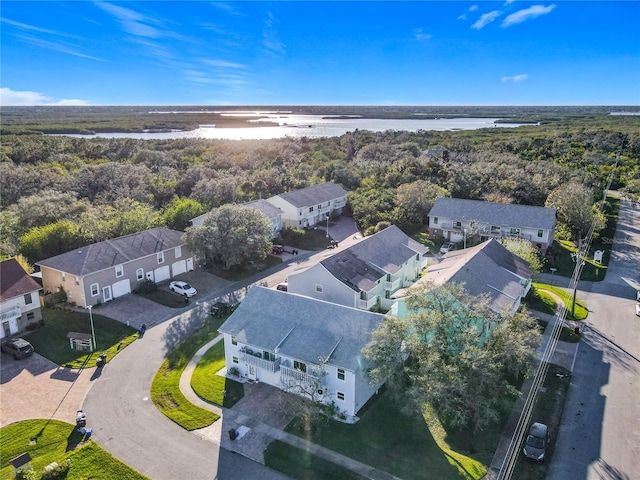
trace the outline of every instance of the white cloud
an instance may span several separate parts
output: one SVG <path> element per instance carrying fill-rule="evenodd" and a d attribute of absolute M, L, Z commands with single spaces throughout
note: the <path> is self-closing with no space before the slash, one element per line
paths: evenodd
<path fill-rule="evenodd" d="M 508 15 L 502 23 L 502 27 L 508 27 L 512 25 L 524 22 L 524 21 L 537 18 L 538 16 L 545 15 L 551 12 L 556 6 L 555 3 L 548 6 L 538 5 L 532 6 L 526 9 L 520 10 L 512 14 Z"/>
<path fill-rule="evenodd" d="M 247 65 L 232 62 L 224 60 L 203 60 L 203 62 L 213 67 L 230 68 L 241 69 L 245 69 Z"/>
<path fill-rule="evenodd" d="M 265 27 L 263 30 L 263 46 L 271 52 L 276 53 L 285 54 L 285 47 L 284 43 L 277 39 L 277 31 L 275 28 L 275 24 L 278 23 L 276 18 L 271 12 L 267 12 L 267 17 L 265 20 Z"/>
<path fill-rule="evenodd" d="M 511 82 L 515 83 L 524 81 L 528 79 L 530 75 L 526 74 L 518 74 L 520 75 L 510 76 L 505 76 L 501 77 L 501 82 L 505 83 L 506 82 Z"/>
<path fill-rule="evenodd" d="M 39 92 L 27 91 L 15 91 L 6 87 L 2 87 L 0 90 L 0 105 L 5 106 L 33 106 L 37 105 L 58 106 L 70 106 L 89 105 L 89 103 L 83 100 L 77 99 L 57 99 L 53 97 L 49 97 Z"/>
<path fill-rule="evenodd" d="M 432 34 L 424 33 L 421 27 L 413 31 L 416 40 L 422 41 L 431 39 L 433 35 Z"/>
<path fill-rule="evenodd" d="M 476 29 L 481 29 L 485 26 L 494 21 L 502 14 L 502 11 L 495 10 L 484 14 L 470 27 Z"/>
<path fill-rule="evenodd" d="M 82 53 L 83 52 L 78 51 L 76 47 L 65 42 L 57 41 L 50 41 L 38 38 L 28 35 L 17 35 L 17 38 L 19 38 L 25 42 L 33 45 L 74 56 L 98 61 L 104 61 L 103 59 Z"/>
<path fill-rule="evenodd" d="M 505 6 L 510 4 L 516 1 L 517 0 L 505 0 L 504 6 L 505 4 Z"/>
<path fill-rule="evenodd" d="M 114 17 L 119 20 L 125 31 L 133 35 L 138 36 L 152 38 L 158 38 L 162 36 L 162 32 L 149 24 L 156 21 L 130 9 L 120 6 L 104 2 L 95 2 L 97 6 Z"/>
<path fill-rule="evenodd" d="M 34 31 L 36 32 L 59 36 L 68 37 L 79 38 L 75 36 L 67 33 L 51 30 L 36 26 L 15 21 L 5 18 L 0 18 L 0 22 L 8 24 L 24 30 Z"/>
<path fill-rule="evenodd" d="M 471 12 L 476 11 L 478 9 L 478 5 L 477 5 L 473 4 L 475 5 L 470 6 L 468 10 Z"/>

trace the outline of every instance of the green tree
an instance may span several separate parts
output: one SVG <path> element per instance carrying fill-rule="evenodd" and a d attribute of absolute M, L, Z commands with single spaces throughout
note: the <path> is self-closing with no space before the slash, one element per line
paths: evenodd
<path fill-rule="evenodd" d="M 96 206 L 81 216 L 80 223 L 84 232 L 94 243 L 150 229 L 162 225 L 161 215 L 149 205 L 129 198 L 120 198 L 112 204 Z"/>
<path fill-rule="evenodd" d="M 162 213 L 162 217 L 166 225 L 170 228 L 177 230 L 184 231 L 190 224 L 190 220 L 206 212 L 205 207 L 199 202 L 193 199 L 174 197 Z"/>
<path fill-rule="evenodd" d="M 497 421 L 518 392 L 508 379 L 527 373 L 534 363 L 536 348 L 541 337 L 533 318 L 525 312 L 498 316 L 488 308 L 488 302 L 484 299 L 470 296 L 461 285 L 445 284 L 437 287 L 432 285 L 412 290 L 406 301 L 409 314 L 403 318 L 389 317 L 373 334 L 373 339 L 362 352 L 371 363 L 370 376 L 373 382 L 386 381 L 410 408 L 421 411 L 427 403 L 435 410 L 443 421 L 452 427 L 468 427 L 476 432 Z"/>
<path fill-rule="evenodd" d="M 211 211 L 202 225 L 187 228 L 184 237 L 185 244 L 208 263 L 212 261 L 223 264 L 226 269 L 236 266 L 242 265 L 251 260 L 260 260 L 265 258 L 271 249 L 271 242 L 273 235 L 272 225 L 269 219 L 263 213 L 256 209 L 239 205 L 228 204 Z"/>
<path fill-rule="evenodd" d="M 406 218 L 412 223 L 422 226 L 437 197 L 442 197 L 449 196 L 449 192 L 445 189 L 437 185 L 425 180 L 419 180 L 411 183 L 400 185 L 396 190 L 396 202 L 397 206 L 405 211 Z"/>
<path fill-rule="evenodd" d="M 83 233 L 79 225 L 68 220 L 61 220 L 51 224 L 39 227 L 33 227 L 20 237 L 19 244 L 19 251 L 32 263 L 73 250 L 87 244 L 88 239 Z"/>
<path fill-rule="evenodd" d="M 504 247 L 512 253 L 525 260 L 528 262 L 532 271 L 538 273 L 542 271 L 544 264 L 544 260 L 541 255 L 539 250 L 533 246 L 533 244 L 528 240 L 515 237 L 504 237 L 501 241 Z"/>
<path fill-rule="evenodd" d="M 594 222 L 596 226 L 595 231 L 601 230 L 605 225 L 605 219 L 599 214 L 594 206 L 594 198 L 592 189 L 582 184 L 575 182 L 569 182 L 559 186 L 550 193 L 547 199 L 545 206 L 552 207 L 557 209 L 559 219 L 563 223 L 570 229 L 575 240 L 583 238 Z"/>

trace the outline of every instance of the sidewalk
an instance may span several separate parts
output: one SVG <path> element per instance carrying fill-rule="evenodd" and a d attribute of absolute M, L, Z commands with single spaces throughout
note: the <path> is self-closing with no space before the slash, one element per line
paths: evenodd
<path fill-rule="evenodd" d="M 377 480 L 401 480 L 392 475 L 299 437 L 285 432 L 281 429 L 268 424 L 242 412 L 226 408 L 222 409 L 203 400 L 195 394 L 190 384 L 192 374 L 198 362 L 207 350 L 222 340 L 224 336 L 220 335 L 198 350 L 185 369 L 180 379 L 180 389 L 187 399 L 195 405 L 221 415 L 221 418 L 210 426 L 194 432 L 218 444 L 227 450 L 238 453 L 256 462 L 264 464 L 264 451 L 268 444 L 276 439 L 322 458 L 367 478 Z M 241 435 L 233 441 L 224 433 L 231 429 L 238 431 Z M 276 388 L 265 385 L 260 386 L 263 387 Z"/>

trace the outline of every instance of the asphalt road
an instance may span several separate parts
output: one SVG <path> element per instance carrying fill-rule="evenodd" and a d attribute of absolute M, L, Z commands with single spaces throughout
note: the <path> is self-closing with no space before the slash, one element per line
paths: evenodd
<path fill-rule="evenodd" d="M 554 480 L 640 480 L 640 339 L 640 318 L 635 316 L 635 290 L 640 287 L 640 209 L 635 209 L 627 202 L 622 202 L 612 255 L 605 281 L 592 283 L 580 282 L 578 295 L 588 306 L 590 313 L 582 328 L 583 338 L 579 346 L 568 396 L 547 479 Z"/>

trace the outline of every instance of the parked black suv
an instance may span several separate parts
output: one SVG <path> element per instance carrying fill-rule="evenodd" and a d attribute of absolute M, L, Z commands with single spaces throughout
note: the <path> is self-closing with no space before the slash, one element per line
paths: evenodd
<path fill-rule="evenodd" d="M 14 359 L 26 358 L 30 356 L 34 353 L 34 349 L 32 345 L 27 341 L 21 338 L 14 338 L 8 340 L 2 344 L 1 349 L 2 352 L 7 353 L 13 355 Z"/>

